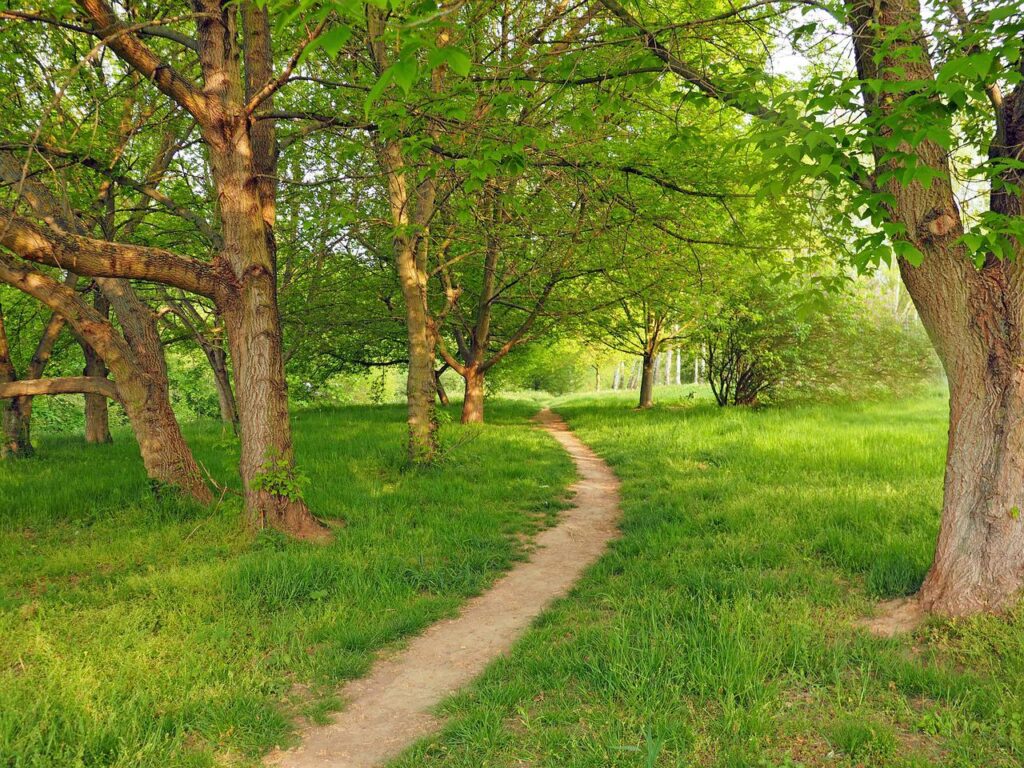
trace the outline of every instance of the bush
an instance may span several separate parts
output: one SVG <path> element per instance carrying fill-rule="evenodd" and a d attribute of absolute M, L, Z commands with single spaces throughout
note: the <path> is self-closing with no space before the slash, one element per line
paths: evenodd
<path fill-rule="evenodd" d="M 937 376 L 939 363 L 922 327 L 915 317 L 900 321 L 888 308 L 874 307 L 867 297 L 848 292 L 828 294 L 813 290 L 796 290 L 757 284 L 725 302 L 704 323 L 702 337 L 707 364 L 707 376 L 719 405 L 750 405 L 784 397 L 845 398 L 904 393 Z"/>

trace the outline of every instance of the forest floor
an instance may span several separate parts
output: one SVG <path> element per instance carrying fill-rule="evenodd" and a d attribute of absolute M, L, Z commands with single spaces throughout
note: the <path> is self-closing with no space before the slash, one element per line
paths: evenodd
<path fill-rule="evenodd" d="M 490 424 L 467 432 L 456 425 L 443 427 L 449 458 L 436 469 L 410 473 L 403 467 L 404 410 L 400 407 L 355 407 L 297 413 L 295 420 L 298 461 L 311 480 L 305 493 L 313 509 L 330 521 L 347 523 L 329 546 L 292 543 L 268 532 L 255 537 L 243 530 L 238 500 L 230 493 L 215 512 L 151 497 L 131 435 L 119 433 L 113 446 L 83 446 L 77 437 L 42 437 L 36 458 L 0 464 L 0 765 L 6 768 L 203 768 L 216 765 L 255 765 L 271 747 L 293 743 L 296 724 L 323 721 L 339 704 L 335 693 L 340 682 L 365 674 L 377 652 L 454 613 L 527 553 L 530 537 L 554 522 L 575 474 L 571 460 L 551 437 L 529 423 L 537 406 L 524 402 L 493 404 Z M 222 482 L 236 482 L 237 443 L 212 425 L 186 425 L 186 433 L 200 461 Z"/>
<path fill-rule="evenodd" d="M 553 406 L 578 436 L 608 462 L 622 481 L 623 535 L 571 593 L 543 616 L 510 654 L 489 669 L 477 684 L 442 706 L 448 726 L 392 764 L 393 768 L 639 768 L 695 766 L 731 768 L 817 766 L 1016 768 L 1024 763 L 1024 607 L 1012 616 L 929 623 L 912 633 L 889 639 L 872 636 L 857 625 L 879 602 L 914 592 L 929 565 L 938 524 L 947 419 L 944 391 L 870 404 L 791 405 L 759 410 L 722 410 L 686 389 L 656 390 L 659 405 L 645 413 L 631 409 L 635 393 L 565 398 Z"/>

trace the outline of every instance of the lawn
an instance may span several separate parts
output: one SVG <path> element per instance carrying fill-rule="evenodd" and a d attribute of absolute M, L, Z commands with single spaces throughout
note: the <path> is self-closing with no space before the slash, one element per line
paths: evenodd
<path fill-rule="evenodd" d="M 250 765 L 274 745 L 288 742 L 297 718 L 321 719 L 337 702 L 331 694 L 339 682 L 365 672 L 375 651 L 449 614 L 524 554 L 524 535 L 553 520 L 573 476 L 572 463 L 550 438 L 526 421 L 535 409 L 528 403 L 490 403 L 491 425 L 469 430 L 446 426 L 447 462 L 433 470 L 408 472 L 403 463 L 404 408 L 359 407 L 299 413 L 295 419 L 298 462 L 310 479 L 307 495 L 313 509 L 331 522 L 346 521 L 330 546 L 295 544 L 269 534 L 254 536 L 243 529 L 238 499 L 229 492 L 214 511 L 151 497 L 131 436 L 121 432 L 112 446 L 83 446 L 77 438 L 43 437 L 37 458 L 0 464 L 0 766 L 7 768 L 144 767 Z M 220 482 L 234 482 L 237 446 L 214 425 L 188 425 L 185 431 L 199 459 Z"/>
<path fill-rule="evenodd" d="M 855 626 L 878 600 L 914 592 L 927 570 L 937 530 L 946 426 L 945 395 L 937 391 L 906 400 L 869 404 L 793 406 L 759 410 L 723 410 L 676 389 L 649 413 L 631 410 L 631 396 L 573 397 L 555 405 L 571 426 L 607 460 L 623 480 L 624 536 L 578 587 L 543 618 L 509 657 L 494 665 L 477 685 L 444 706 L 451 719 L 445 730 L 394 763 L 402 768 L 681 766 L 941 766 L 1007 768 L 1024 764 L 1024 609 L 1015 616 L 930 624 L 909 637 L 880 640 Z"/>

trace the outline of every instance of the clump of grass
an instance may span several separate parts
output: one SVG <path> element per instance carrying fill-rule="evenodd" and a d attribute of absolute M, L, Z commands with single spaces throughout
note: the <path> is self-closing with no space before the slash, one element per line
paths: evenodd
<path fill-rule="evenodd" d="M 871 758 L 884 759 L 892 756 L 896 748 L 896 738 L 892 728 L 880 723 L 858 717 L 844 717 L 828 728 L 829 740 L 835 748 L 856 761 Z"/>
<path fill-rule="evenodd" d="M 306 602 L 327 600 L 343 582 L 342 564 L 329 553 L 312 552 L 297 548 L 283 552 L 260 552 L 240 558 L 230 566 L 225 575 L 224 584 L 228 599 L 240 603 L 251 602 L 268 611 L 294 607 Z"/>

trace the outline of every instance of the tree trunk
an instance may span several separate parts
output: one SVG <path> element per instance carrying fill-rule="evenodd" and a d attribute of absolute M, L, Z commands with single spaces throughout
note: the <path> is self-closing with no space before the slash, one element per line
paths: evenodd
<path fill-rule="evenodd" d="M 182 435 L 175 415 L 171 407 L 168 393 L 162 382 L 138 375 L 118 377 L 118 393 L 138 443 L 143 462 L 154 491 L 161 494 L 166 489 L 179 489 L 203 503 L 212 502 L 212 494 L 203 479 L 203 474 Z"/>
<path fill-rule="evenodd" d="M 0 404 L 2 411 L 3 443 L 0 447 L 0 458 L 15 458 L 32 456 L 34 452 L 31 442 L 31 398 L 15 398 Z M 27 413 L 23 410 L 25 405 L 29 406 Z"/>
<path fill-rule="evenodd" d="M 239 288 L 222 312 L 229 331 L 228 335 L 235 382 L 241 437 L 240 473 L 243 483 L 246 508 L 251 524 L 258 528 L 270 526 L 301 538 L 319 539 L 328 535 L 327 530 L 311 513 L 302 498 L 298 475 L 295 470 L 273 266 L 265 239 L 259 201 L 253 184 L 246 183 L 235 159 L 220 156 L 217 161 L 222 164 L 219 187 L 224 227 L 224 254 L 233 267 Z M 283 493 L 272 492 L 263 487 L 273 474 L 278 488 L 281 482 L 290 487 Z"/>
<path fill-rule="evenodd" d="M 232 428 L 233 432 L 237 435 L 239 431 L 239 420 L 237 406 L 227 366 L 227 356 L 225 350 L 218 346 L 207 343 L 202 346 L 212 370 L 218 398 L 220 417 L 223 424 Z"/>
<path fill-rule="evenodd" d="M 640 361 L 635 361 L 631 367 L 631 371 L 626 386 L 626 390 L 631 390 L 637 387 L 641 366 Z"/>
<path fill-rule="evenodd" d="M 84 395 L 85 403 L 85 441 L 90 444 L 107 444 L 113 442 L 109 427 L 108 399 L 104 395 L 88 393 Z M 88 343 L 83 341 L 81 346 L 85 361 L 84 375 L 88 377 L 107 378 L 108 370 L 100 355 L 96 353 Z M 103 318 L 109 318 L 109 303 L 101 293 L 94 296 L 94 307 Z"/>
<path fill-rule="evenodd" d="M 914 144 L 874 145 L 876 176 L 892 170 L 882 189 L 892 197 L 887 212 L 925 258 L 917 268 L 900 258 L 901 276 L 944 365 L 950 389 L 950 423 L 941 524 L 935 557 L 918 596 L 927 611 L 953 616 L 1008 608 L 1017 600 L 1024 585 L 1024 437 L 1024 346 L 1020 335 L 1024 326 L 1024 276 L 1019 245 L 1016 260 L 1002 260 L 989 255 L 981 269 L 975 268 L 961 241 L 963 221 L 953 192 L 947 150 L 929 139 Z M 890 117 L 912 93 L 904 83 L 935 81 L 931 60 L 919 43 L 924 34 L 918 0 L 895 0 L 879 5 L 868 0 L 849 0 L 848 6 L 859 75 L 866 80 L 879 77 L 894 86 L 889 90 L 863 89 L 864 104 L 885 139 L 913 115 L 904 115 L 893 125 Z M 1015 139 L 1012 128 L 1024 119 L 1017 105 L 1017 90 L 1003 101 L 997 121 L 1005 132 L 991 143 L 1000 151 L 1020 152 L 1024 134 Z M 892 159 L 896 150 L 914 155 L 915 166 L 935 172 L 929 184 L 898 182 L 902 162 Z M 991 205 L 994 212 L 1019 216 L 1018 196 L 1009 185 L 1007 199 L 994 192 Z"/>
<path fill-rule="evenodd" d="M 108 399 L 102 395 L 87 393 L 85 397 L 85 442 L 92 444 L 105 444 L 113 442 L 109 427 L 109 420 Z M 82 348 L 86 361 L 84 376 L 106 378 L 108 374 L 108 370 L 101 357 L 94 352 L 87 344 L 83 344 Z"/>
<path fill-rule="evenodd" d="M 446 407 L 450 405 L 450 400 L 441 378 L 443 370 L 435 372 L 435 386 L 437 393 L 438 400 L 441 405 Z"/>
<path fill-rule="evenodd" d="M 407 396 L 408 450 L 409 459 L 414 464 L 430 464 L 436 459 L 438 450 L 435 405 L 435 344 L 424 304 L 415 279 L 409 280 L 408 273 L 414 269 L 400 263 L 399 268 L 407 305 L 406 315 L 408 339 L 407 345 L 409 362 L 406 392 Z"/>
<path fill-rule="evenodd" d="M 651 353 L 645 353 L 643 357 L 641 381 L 640 386 L 639 408 L 644 409 L 649 408 L 653 406 L 653 395 L 655 379 L 655 355 Z"/>
<path fill-rule="evenodd" d="M 485 374 L 477 368 L 467 368 L 465 375 L 465 391 L 462 411 L 461 424 L 484 423 L 484 392 Z"/>
<path fill-rule="evenodd" d="M 1024 419 L 1024 369 L 1018 364 L 1010 377 L 994 376 L 983 367 L 950 380 L 950 423 L 942 518 L 935 558 L 920 591 L 921 605 L 927 610 L 949 615 L 965 615 L 987 610 L 1001 610 L 1012 606 L 1024 585 L 1024 477 Z"/>
<path fill-rule="evenodd" d="M 16 398 L 9 401 L 0 401 L 0 425 L 3 431 L 0 447 L 0 458 L 29 456 L 32 452 L 29 431 L 30 419 L 26 418 L 20 406 L 24 400 L 31 404 L 31 398 Z M 2 310 L 0 307 L 0 384 L 10 383 L 17 380 L 17 372 L 11 359 Z"/>
<path fill-rule="evenodd" d="M 250 3 L 242 3 L 246 43 L 238 48 L 237 14 L 212 0 L 203 0 L 196 5 L 205 13 L 197 24 L 200 47 L 200 60 L 207 86 L 216 101 L 203 126 L 222 227 L 222 246 L 217 260 L 230 270 L 233 284 L 221 294 L 217 303 L 227 327 L 239 419 L 241 452 L 240 465 L 247 515 L 253 528 L 273 527 L 302 539 L 328 538 L 328 529 L 313 516 L 301 496 L 301 479 L 295 467 L 282 348 L 281 328 L 277 295 L 274 232 L 277 152 L 272 120 L 253 120 L 246 113 L 246 104 L 270 73 L 268 21 L 266 11 Z M 271 106 L 269 97 L 260 104 L 258 112 L 266 112 Z M 241 59 L 244 54 L 247 77 L 242 73 Z"/>

